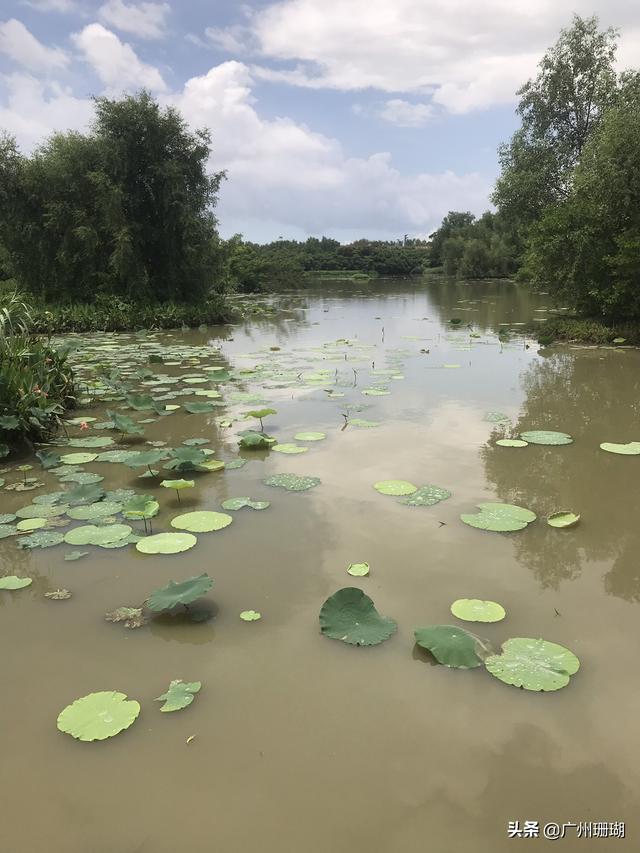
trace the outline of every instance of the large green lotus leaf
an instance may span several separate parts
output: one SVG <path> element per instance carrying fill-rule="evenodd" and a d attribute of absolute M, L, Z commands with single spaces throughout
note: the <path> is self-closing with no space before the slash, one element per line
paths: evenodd
<path fill-rule="evenodd" d="M 278 452 L 288 454 L 299 454 L 308 452 L 308 448 L 291 443 L 285 443 L 281 444 L 277 444 L 272 448 L 274 452 Z"/>
<path fill-rule="evenodd" d="M 18 590 L 26 587 L 32 584 L 32 578 L 22 578 L 15 576 L 5 576 L 0 578 L 0 589 L 7 590 Z"/>
<path fill-rule="evenodd" d="M 104 490 L 96 484 L 89 484 L 87 485 L 80 485 L 73 489 L 67 493 L 60 493 L 64 494 L 66 502 L 71 506 L 91 504 L 101 500 L 105 495 Z"/>
<path fill-rule="evenodd" d="M 504 447 L 519 448 L 528 447 L 528 442 L 521 439 L 500 439 L 496 441 L 496 445 Z"/>
<path fill-rule="evenodd" d="M 310 489 L 320 484 L 320 478 L 308 476 L 299 476 L 292 474 L 277 474 L 264 478 L 262 482 L 266 485 L 283 488 L 289 491 L 301 491 Z"/>
<path fill-rule="evenodd" d="M 77 520 L 92 520 L 118 514 L 122 509 L 122 504 L 115 502 L 103 500 L 86 505 L 81 505 L 70 508 L 67 512 L 68 517 Z"/>
<path fill-rule="evenodd" d="M 489 623 L 500 621 L 505 618 L 506 614 L 505 610 L 499 603 L 487 600 L 469 599 L 458 599 L 451 604 L 451 613 L 458 618 L 467 621 L 473 621 Z"/>
<path fill-rule="evenodd" d="M 233 520 L 232 516 L 222 513 L 211 511 L 195 511 L 180 515 L 171 520 L 171 526 L 177 529 L 197 533 L 202 533 L 220 530 L 230 525 Z"/>
<path fill-rule="evenodd" d="M 267 508 L 271 505 L 269 501 L 254 501 L 248 497 L 239 497 L 225 500 L 222 504 L 223 509 L 232 511 L 239 510 L 246 507 L 249 507 L 255 510 L 262 510 Z"/>
<path fill-rule="evenodd" d="M 206 572 L 201 575 L 192 577 L 180 582 L 171 581 L 165 586 L 154 591 L 147 600 L 147 605 L 150 610 L 157 612 L 171 609 L 179 604 L 188 605 L 204 595 L 213 586 L 213 580 Z"/>
<path fill-rule="evenodd" d="M 568 434 L 556 431 L 540 430 L 522 432 L 519 437 L 531 444 L 546 445 L 566 445 L 573 442 L 573 438 Z"/>
<path fill-rule="evenodd" d="M 61 533 L 53 531 L 44 531 L 40 530 L 33 533 L 28 536 L 23 536 L 18 539 L 18 543 L 19 547 L 28 549 L 35 548 L 45 548 L 54 546 L 60 544 L 64 541 L 64 537 Z"/>
<path fill-rule="evenodd" d="M 640 442 L 634 441 L 624 444 L 605 442 L 600 444 L 600 448 L 605 451 L 616 454 L 625 455 L 640 455 Z"/>
<path fill-rule="evenodd" d="M 38 517 L 50 518 L 56 516 L 62 515 L 70 508 L 66 505 L 60 505 L 34 504 L 19 508 L 15 511 L 15 515 L 19 518 L 23 519 L 28 518 L 40 518 Z"/>
<path fill-rule="evenodd" d="M 82 452 L 73 452 L 75 453 L 66 454 L 60 457 L 60 461 L 64 464 L 75 465 L 85 464 L 93 461 L 97 459 L 97 454 Z"/>
<path fill-rule="evenodd" d="M 89 436 L 91 437 L 79 438 L 72 438 L 67 441 L 67 446 L 71 447 L 90 448 L 97 448 L 109 446 L 114 444 L 114 440 L 110 437 L 106 436 Z"/>
<path fill-rule="evenodd" d="M 418 645 L 430 651 L 438 662 L 448 667 L 466 669 L 478 667 L 482 664 L 484 656 L 488 653 L 489 647 L 487 643 L 464 629 L 457 626 L 445 625 L 433 625 L 414 630 L 414 635 Z"/>
<path fill-rule="evenodd" d="M 577 672 L 580 666 L 579 660 L 571 651 L 560 645 L 540 639 L 526 638 L 512 638 L 502 644 L 502 654 L 489 656 L 485 661 L 485 666 L 490 673 L 505 683 L 533 691 L 551 691 L 559 689 L 567 685 L 571 676 Z"/>
<path fill-rule="evenodd" d="M 94 545 L 100 546 L 107 545 L 127 539 L 132 532 L 132 527 L 122 524 L 112 524 L 103 526 L 85 525 L 72 529 L 65 534 L 64 540 L 67 544 L 75 546 Z"/>
<path fill-rule="evenodd" d="M 451 497 L 451 492 L 443 488 L 433 485 L 426 485 L 419 488 L 407 497 L 399 502 L 403 504 L 413 506 L 432 506 Z"/>
<path fill-rule="evenodd" d="M 339 590 L 327 599 L 322 606 L 319 617 L 321 632 L 327 636 L 351 644 L 361 646 L 379 644 L 393 635 L 397 628 L 396 622 L 391 618 L 381 616 L 377 611 L 371 598 L 358 588 L 348 587 Z"/>
<path fill-rule="evenodd" d="M 386 495 L 400 496 L 405 495 L 410 495 L 414 493 L 418 490 L 418 487 L 408 481 L 398 480 L 387 480 L 383 481 L 380 481 L 374 484 L 374 488 L 380 493 Z"/>
<path fill-rule="evenodd" d="M 294 435 L 294 439 L 297 441 L 318 441 L 322 440 L 326 438 L 326 434 L 322 432 L 299 432 Z"/>
<path fill-rule="evenodd" d="M 122 513 L 125 518 L 132 520 L 149 519 L 153 518 L 158 514 L 159 508 L 159 503 L 150 495 L 136 495 L 122 508 Z"/>
<path fill-rule="evenodd" d="M 161 712 L 172 712 L 180 710 L 193 703 L 194 695 L 201 690 L 201 682 L 186 683 L 179 679 L 171 681 L 168 691 L 155 699 L 154 701 L 164 701 L 165 704 L 160 708 Z"/>
<path fill-rule="evenodd" d="M 567 510 L 562 510 L 550 514 L 547 518 L 547 525 L 557 528 L 567 528 L 575 526 L 579 521 L 581 516 L 580 515 Z"/>
<path fill-rule="evenodd" d="M 136 543 L 136 549 L 141 553 L 154 555 L 161 554 L 166 555 L 180 553 L 188 550 L 195 546 L 197 542 L 197 538 L 193 535 L 189 533 L 161 533 L 144 537 Z"/>
<path fill-rule="evenodd" d="M 509 504 L 491 503 L 484 502 L 477 505 L 480 510 L 478 514 L 462 514 L 460 517 L 463 522 L 471 526 L 479 529 L 500 532 L 512 532 L 523 529 L 538 516 L 528 509 Z"/>
<path fill-rule="evenodd" d="M 62 710 L 57 719 L 57 726 L 59 730 L 70 735 L 79 740 L 87 742 L 107 739 L 130 727 L 140 713 L 140 704 L 134 700 L 127 700 L 126 694 L 113 691 L 102 691 L 89 694 L 75 701 Z"/>

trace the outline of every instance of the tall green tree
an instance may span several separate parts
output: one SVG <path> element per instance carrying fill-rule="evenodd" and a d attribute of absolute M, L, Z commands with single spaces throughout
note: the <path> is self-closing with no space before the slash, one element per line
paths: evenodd
<path fill-rule="evenodd" d="M 6 247 L 12 268 L 23 287 L 45 299 L 89 301 L 100 295 L 148 301 L 195 301 L 204 297 L 215 284 L 219 247 L 213 210 L 223 173 L 209 174 L 210 137 L 206 131 L 191 131 L 174 108 L 162 109 L 147 92 L 117 100 L 102 98 L 95 99 L 96 118 L 90 133 L 55 134 L 29 157 L 21 157 L 13 141 L 6 138 L 0 145 L 0 209 L 0 240 Z"/>
<path fill-rule="evenodd" d="M 574 169 L 581 159 L 584 148 L 606 109 L 616 97 L 616 74 L 614 68 L 617 32 L 611 28 L 600 30 L 597 17 L 584 18 L 575 15 L 571 27 L 562 30 L 558 41 L 545 54 L 539 65 L 539 74 L 518 90 L 520 101 L 517 110 L 522 124 L 510 141 L 499 149 L 501 171 L 492 200 L 505 216 L 525 229 L 540 217 L 545 208 L 566 198 L 571 189 Z"/>

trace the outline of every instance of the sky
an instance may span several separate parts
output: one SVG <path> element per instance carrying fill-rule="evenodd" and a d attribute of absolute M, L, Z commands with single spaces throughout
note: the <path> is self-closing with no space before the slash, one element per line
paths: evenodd
<path fill-rule="evenodd" d="M 169 0 L 160 3 L 124 0 L 0 0 L 0 128 L 15 136 L 26 154 L 54 131 L 88 128 L 92 115 L 92 95 L 115 97 L 147 87 L 163 104 L 176 106 L 193 128 L 208 127 L 212 135 L 211 171 L 227 170 L 217 209 L 220 231 L 225 238 L 237 232 L 254 241 L 327 235 L 342 241 L 428 236 L 449 210 L 485 211 L 498 170 L 497 148 L 517 128 L 516 90 L 535 73 L 538 61 L 574 14 L 598 15 L 602 24 L 620 29 L 618 60 L 621 69 L 640 65 L 640 6 L 630 0 L 342 0 L 259 0 L 245 4 L 223 0 Z"/>

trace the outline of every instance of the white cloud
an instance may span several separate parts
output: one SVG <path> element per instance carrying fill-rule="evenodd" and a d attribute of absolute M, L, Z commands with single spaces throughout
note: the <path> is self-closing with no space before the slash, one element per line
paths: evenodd
<path fill-rule="evenodd" d="M 98 11 L 99 18 L 106 23 L 122 31 L 136 35 L 144 39 L 153 39 L 162 38 L 165 34 L 166 19 L 170 12 L 170 7 L 168 3 L 159 3 L 147 2 L 127 4 L 121 0 L 108 0 Z"/>
<path fill-rule="evenodd" d="M 136 90 L 144 87 L 157 92 L 166 90 L 166 85 L 158 69 L 141 61 L 129 44 L 121 42 L 115 34 L 98 23 L 94 23 L 87 26 L 79 33 L 72 35 L 72 39 L 82 53 L 84 58 L 94 69 L 98 76 L 109 90 L 114 91 L 130 88 Z"/>
<path fill-rule="evenodd" d="M 28 74 L 14 73 L 0 78 L 6 93 L 4 100 L 0 102 L 0 126 L 11 134 L 15 135 L 22 149 L 27 152 L 42 142 L 55 130 L 84 129 L 88 124 L 93 114 L 93 102 L 89 99 L 77 98 L 67 89 L 54 82 L 45 83 Z"/>
<path fill-rule="evenodd" d="M 15 62 L 32 71 L 45 71 L 63 68 L 68 62 L 68 58 L 65 52 L 57 48 L 44 46 L 19 20 L 11 19 L 0 23 L 0 52 L 8 56 Z"/>
<path fill-rule="evenodd" d="M 557 39 L 559 29 L 570 24 L 572 11 L 585 15 L 600 14 L 602 23 L 623 26 L 621 52 L 627 52 L 624 26 L 637 27 L 637 7 L 626 0 L 574 0 L 571 9 L 553 0 L 530 0 L 526 3 L 507 0 L 396 0 L 282 0 L 255 13 L 244 27 L 216 31 L 216 40 L 222 45 L 226 31 L 237 43 L 243 30 L 245 46 L 273 60 L 296 64 L 293 68 L 263 68 L 259 73 L 263 78 L 311 88 L 355 90 L 371 87 L 391 93 L 434 93 L 435 102 L 456 113 L 513 101 L 516 89 L 533 74 L 544 50 Z"/>
<path fill-rule="evenodd" d="M 348 238 L 358 235 L 396 236 L 404 232 L 427 234 L 448 210 L 462 207 L 479 212 L 485 208 L 490 187 L 487 179 L 476 174 L 458 175 L 451 172 L 403 175 L 394 166 L 388 153 L 380 152 L 365 158 L 348 157 L 337 141 L 286 118 L 264 119 L 257 112 L 251 90 L 251 72 L 245 64 L 231 61 L 212 68 L 207 74 L 189 79 L 182 93 L 163 98 L 177 106 L 193 127 L 205 126 L 211 128 L 213 140 L 212 169 L 226 168 L 229 180 L 223 185 L 219 213 L 222 229 L 228 234 L 251 219 L 273 224 L 273 233 L 329 233 Z"/>
<path fill-rule="evenodd" d="M 433 116 L 435 111 L 432 105 L 421 103 L 412 103 L 402 99 L 395 98 L 387 100 L 376 112 L 379 117 L 388 122 L 396 125 L 400 127 L 420 127 L 425 125 Z"/>

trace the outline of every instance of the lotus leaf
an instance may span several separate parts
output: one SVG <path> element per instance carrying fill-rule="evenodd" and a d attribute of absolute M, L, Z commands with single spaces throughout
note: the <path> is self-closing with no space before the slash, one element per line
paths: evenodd
<path fill-rule="evenodd" d="M 262 510 L 267 508 L 271 505 L 269 501 L 254 501 L 248 497 L 239 497 L 225 500 L 222 504 L 223 509 L 232 511 L 241 509 L 247 507 L 249 507 L 255 510 Z"/>
<path fill-rule="evenodd" d="M 320 478 L 308 476 L 299 476 L 292 474 L 277 474 L 264 478 L 262 482 L 266 485 L 283 488 L 289 491 L 302 491 L 310 489 L 320 484 Z"/>
<path fill-rule="evenodd" d="M 158 612 L 171 609 L 178 605 L 189 605 L 210 590 L 214 582 L 206 572 L 201 575 L 192 577 L 180 582 L 171 581 L 165 586 L 154 591 L 149 597 L 147 605 L 151 611 Z"/>
<path fill-rule="evenodd" d="M 600 448 L 605 451 L 616 454 L 625 455 L 640 455 L 640 441 L 633 441 L 625 444 L 621 444 L 606 442 L 600 444 Z"/>
<path fill-rule="evenodd" d="M 477 505 L 481 512 L 474 514 L 462 514 L 460 517 L 463 522 L 471 526 L 479 529 L 500 532 L 511 532 L 523 529 L 537 517 L 535 513 L 527 509 L 513 505 L 497 503 L 481 503 Z"/>
<path fill-rule="evenodd" d="M 64 537 L 64 541 L 69 545 L 78 546 L 92 545 L 101 546 L 109 545 L 127 539 L 132 532 L 132 527 L 122 524 L 112 524 L 103 526 L 87 525 L 77 527 L 67 532 Z"/>
<path fill-rule="evenodd" d="M 193 703 L 194 695 L 201 690 L 201 682 L 186 683 L 180 679 L 171 681 L 168 691 L 155 699 L 154 701 L 163 701 L 166 703 L 160 708 L 161 712 L 172 712 L 180 710 Z"/>
<path fill-rule="evenodd" d="M 122 504 L 104 500 L 86 505 L 81 505 L 69 508 L 67 512 L 68 517 L 75 520 L 92 520 L 114 515 L 122 511 Z"/>
<path fill-rule="evenodd" d="M 506 613 L 503 607 L 499 604 L 492 601 L 473 599 L 458 599 L 451 604 L 451 613 L 458 618 L 467 621 L 473 621 L 490 623 L 500 621 L 505 618 Z"/>
<path fill-rule="evenodd" d="M 448 625 L 434 625 L 416 629 L 414 635 L 418 645 L 430 651 L 438 662 L 448 667 L 464 669 L 474 668 L 481 665 L 484 657 L 490 650 L 488 644 L 473 634 L 460 627 Z"/>
<path fill-rule="evenodd" d="M 272 448 L 274 452 L 278 452 L 288 454 L 299 454 L 308 452 L 308 448 L 291 443 L 285 443 L 281 444 L 277 444 Z"/>
<path fill-rule="evenodd" d="M 349 574 L 355 577 L 363 577 L 368 576 L 370 571 L 370 567 L 368 563 L 365 562 L 361 563 L 350 564 L 347 570 Z"/>
<path fill-rule="evenodd" d="M 230 525 L 233 520 L 232 516 L 222 513 L 211 511 L 195 511 L 180 515 L 171 520 L 171 526 L 178 529 L 196 533 L 202 533 L 220 530 Z"/>
<path fill-rule="evenodd" d="M 536 430 L 521 433 L 520 438 L 532 444 L 555 446 L 566 445 L 573 442 L 573 438 L 569 435 L 563 432 L 543 430 Z"/>
<path fill-rule="evenodd" d="M 396 480 L 387 480 L 383 481 L 380 481 L 374 484 L 374 488 L 380 493 L 386 495 L 400 496 L 414 494 L 418 489 L 418 487 L 408 481 Z"/>
<path fill-rule="evenodd" d="M 426 485 L 419 488 L 407 497 L 399 502 L 403 504 L 413 506 L 432 506 L 451 497 L 451 492 L 435 485 Z"/>
<path fill-rule="evenodd" d="M 62 533 L 44 531 L 40 530 L 35 532 L 28 536 L 23 536 L 18 539 L 18 543 L 19 547 L 29 549 L 38 547 L 43 548 L 51 547 L 60 544 L 64 541 L 64 537 Z"/>
<path fill-rule="evenodd" d="M 327 636 L 350 644 L 362 646 L 379 644 L 393 635 L 397 628 L 396 622 L 391 618 L 381 616 L 377 611 L 371 598 L 358 588 L 347 587 L 337 591 L 324 602 L 319 615 L 321 632 Z"/>
<path fill-rule="evenodd" d="M 257 621 L 261 619 L 261 614 L 254 610 L 247 610 L 240 613 L 240 618 L 244 621 Z"/>
<path fill-rule="evenodd" d="M 161 533 L 144 537 L 136 543 L 136 549 L 141 553 L 153 555 L 162 554 L 166 555 L 180 553 L 190 549 L 195 546 L 197 542 L 197 538 L 189 533 Z"/>
<path fill-rule="evenodd" d="M 57 725 L 59 730 L 70 735 L 79 740 L 87 742 L 106 739 L 116 735 L 130 726 L 140 714 L 140 704 L 134 700 L 127 700 L 126 694 L 113 691 L 95 692 L 76 700 L 65 708 L 58 716 Z"/>
<path fill-rule="evenodd" d="M 5 576 L 0 578 L 0 590 L 18 590 L 26 587 L 32 584 L 32 578 L 22 578 L 15 576 Z"/>
<path fill-rule="evenodd" d="M 485 666 L 490 673 L 505 683 L 533 691 L 551 691 L 560 689 L 568 684 L 571 676 L 578 671 L 580 664 L 579 660 L 571 651 L 560 645 L 540 639 L 526 638 L 512 638 L 502 644 L 502 654 L 492 655 L 485 660 Z"/>
<path fill-rule="evenodd" d="M 60 461 L 64 464 L 73 465 L 79 465 L 91 462 L 97 459 L 97 454 L 82 452 L 66 454 L 60 457 Z"/>
<path fill-rule="evenodd" d="M 299 432 L 294 435 L 294 439 L 297 441 L 318 441 L 322 440 L 326 438 L 326 434 L 321 432 Z"/>
<path fill-rule="evenodd" d="M 521 439 L 500 439 L 496 441 L 496 445 L 504 447 L 521 448 L 528 446 L 528 442 Z"/>
<path fill-rule="evenodd" d="M 548 525 L 557 528 L 567 528 L 575 526 L 580 521 L 580 515 L 567 510 L 560 511 L 557 511 L 551 514 L 547 518 Z"/>

